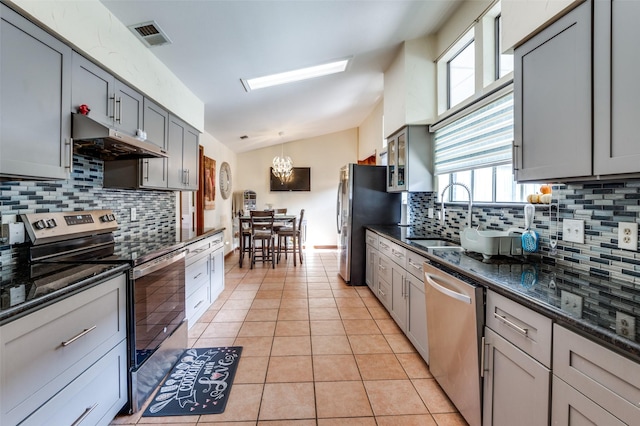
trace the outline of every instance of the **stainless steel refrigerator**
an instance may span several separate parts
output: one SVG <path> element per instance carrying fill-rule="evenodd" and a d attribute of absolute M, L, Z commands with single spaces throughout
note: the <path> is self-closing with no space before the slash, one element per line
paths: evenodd
<path fill-rule="evenodd" d="M 364 225 L 395 225 L 400 222 L 401 204 L 401 193 L 386 193 L 386 166 L 378 166 L 349 164 L 340 170 L 340 181 L 337 193 L 337 210 L 336 214 L 338 238 L 339 264 L 339 273 L 344 280 L 352 285 L 365 285 L 365 266 L 366 254 Z"/>

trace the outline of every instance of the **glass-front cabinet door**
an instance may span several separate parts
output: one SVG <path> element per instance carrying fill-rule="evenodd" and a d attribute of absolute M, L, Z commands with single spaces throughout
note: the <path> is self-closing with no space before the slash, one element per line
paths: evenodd
<path fill-rule="evenodd" d="M 397 138 L 391 138 L 388 140 L 387 151 L 387 191 L 391 191 L 395 190 L 396 180 L 397 151 Z"/>
<path fill-rule="evenodd" d="M 405 170 L 407 162 L 406 159 L 406 134 L 403 132 L 398 135 L 397 140 L 397 167 L 395 187 L 396 190 L 402 190 L 406 189 L 405 176 Z"/>

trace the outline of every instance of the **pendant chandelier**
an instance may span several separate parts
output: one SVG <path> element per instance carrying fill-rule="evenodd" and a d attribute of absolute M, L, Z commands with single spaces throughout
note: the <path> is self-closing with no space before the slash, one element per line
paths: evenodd
<path fill-rule="evenodd" d="M 292 175 L 293 169 L 293 162 L 289 156 L 284 156 L 283 151 L 283 144 L 281 144 L 282 151 L 281 152 L 281 156 L 275 156 L 273 159 L 272 174 L 280 180 L 281 184 L 288 182 Z"/>

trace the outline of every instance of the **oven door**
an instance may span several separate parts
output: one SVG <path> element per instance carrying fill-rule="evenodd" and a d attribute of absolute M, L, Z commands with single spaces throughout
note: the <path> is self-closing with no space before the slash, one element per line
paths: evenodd
<path fill-rule="evenodd" d="M 131 342 L 134 342 L 132 365 L 134 369 L 139 368 L 181 324 L 185 319 L 185 250 L 180 250 L 165 255 L 161 257 L 134 267 L 131 272 L 132 293 L 130 319 Z"/>

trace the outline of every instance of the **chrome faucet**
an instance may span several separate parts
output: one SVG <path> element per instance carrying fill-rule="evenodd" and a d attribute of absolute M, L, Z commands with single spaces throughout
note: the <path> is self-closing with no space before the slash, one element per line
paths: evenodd
<path fill-rule="evenodd" d="M 446 192 L 450 187 L 455 185 L 460 186 L 466 190 L 468 195 L 469 200 L 468 205 L 468 227 L 471 228 L 472 222 L 472 197 L 470 189 L 465 185 L 461 183 L 455 182 L 447 185 L 445 187 L 442 191 L 441 196 L 441 206 L 442 212 L 441 221 L 441 225 L 445 226 L 446 221 L 446 217 L 444 196 Z"/>

